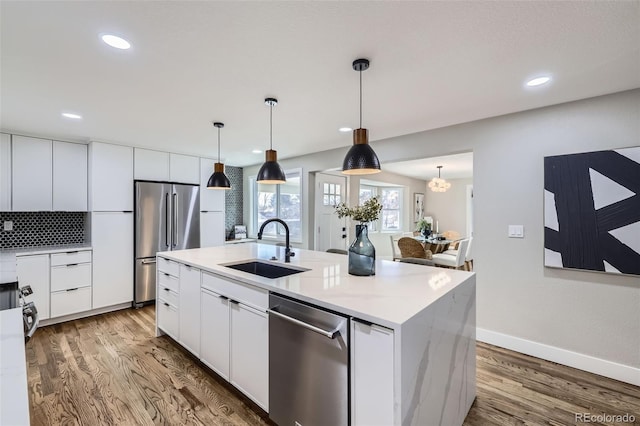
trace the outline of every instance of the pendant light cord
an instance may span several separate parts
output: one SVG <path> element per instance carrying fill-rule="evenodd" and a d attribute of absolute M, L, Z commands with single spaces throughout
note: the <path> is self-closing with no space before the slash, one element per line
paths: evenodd
<path fill-rule="evenodd" d="M 359 128 L 362 128 L 362 70 L 359 71 L 360 85 L 360 114 L 359 119 L 360 123 Z"/>
<path fill-rule="evenodd" d="M 220 162 L 220 127 L 218 127 L 218 162 Z"/>
<path fill-rule="evenodd" d="M 270 107 L 270 150 L 272 150 L 272 117 L 273 105 L 271 102 Z"/>

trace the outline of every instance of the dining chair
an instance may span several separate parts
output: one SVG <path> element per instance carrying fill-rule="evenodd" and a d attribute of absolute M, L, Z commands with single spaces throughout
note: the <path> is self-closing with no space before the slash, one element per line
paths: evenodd
<path fill-rule="evenodd" d="M 434 262 L 430 259 L 418 258 L 406 257 L 408 258 L 401 258 L 397 260 L 400 262 L 414 264 L 429 266 L 435 266 Z"/>
<path fill-rule="evenodd" d="M 473 239 L 474 238 L 470 237 L 465 257 L 465 270 L 470 271 L 474 270 L 473 269 L 473 252 L 472 254 Z"/>
<path fill-rule="evenodd" d="M 465 239 L 460 241 L 457 252 L 456 257 L 450 254 L 442 253 L 435 254 L 431 257 L 433 261 L 436 266 L 442 266 L 452 268 L 459 269 L 465 265 L 466 254 L 469 243 L 469 239 Z"/>
<path fill-rule="evenodd" d="M 398 245 L 400 252 L 402 258 L 418 258 L 425 259 L 427 258 L 427 254 L 422 244 L 413 238 L 411 237 L 403 237 L 398 240 Z"/>
<path fill-rule="evenodd" d="M 402 239 L 402 234 L 392 234 L 394 235 L 390 235 L 391 246 L 392 252 L 392 260 L 395 261 L 401 258 L 400 250 L 398 246 L 398 242 L 401 237 Z"/>

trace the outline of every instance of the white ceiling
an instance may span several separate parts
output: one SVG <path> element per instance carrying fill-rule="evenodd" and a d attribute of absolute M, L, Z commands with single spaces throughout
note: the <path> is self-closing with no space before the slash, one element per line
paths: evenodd
<path fill-rule="evenodd" d="M 421 159 L 392 163 L 383 163 L 382 168 L 386 171 L 423 180 L 429 180 L 438 176 L 438 166 L 442 166 L 441 173 L 441 177 L 447 180 L 473 177 L 473 153 L 467 153 Z"/>
<path fill-rule="evenodd" d="M 640 87 L 640 1 L 547 2 L 530 1 L 410 2 L 268 2 L 22 1 L 1 1 L 0 127 L 5 131 L 82 141 L 99 140 L 215 157 L 216 132 L 210 121 L 223 121 L 222 155 L 227 164 L 241 166 L 262 162 L 263 156 L 250 153 L 252 149 L 268 147 L 269 112 L 262 99 L 275 95 L 281 103 L 274 110 L 274 146 L 281 158 L 350 145 L 352 136 L 336 131 L 340 126 L 358 126 L 358 77 L 350 63 L 359 56 L 371 59 L 371 68 L 363 73 L 364 95 L 363 126 L 369 128 L 372 141 L 467 121 Z M 122 35 L 132 43 L 132 49 L 123 52 L 105 46 L 98 37 L 105 32 Z M 552 84 L 527 91 L 522 85 L 528 78 L 547 73 L 553 74 Z M 85 118 L 78 122 L 60 117 L 61 111 L 77 112 Z"/>

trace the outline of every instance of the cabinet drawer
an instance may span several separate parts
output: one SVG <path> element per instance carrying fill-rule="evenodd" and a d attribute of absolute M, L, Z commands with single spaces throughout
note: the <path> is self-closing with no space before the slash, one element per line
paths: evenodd
<path fill-rule="evenodd" d="M 53 292 L 75 288 L 91 286 L 92 281 L 91 274 L 91 263 L 85 263 L 81 264 L 74 264 L 62 266 L 55 266 L 51 267 L 51 292 Z"/>
<path fill-rule="evenodd" d="M 166 286 L 160 285 L 159 290 L 158 298 L 171 304 L 175 306 L 175 307 L 179 307 L 179 294 Z"/>
<path fill-rule="evenodd" d="M 167 273 L 175 277 L 179 277 L 179 263 L 175 262 L 158 256 L 157 261 L 158 270 L 161 272 Z"/>
<path fill-rule="evenodd" d="M 203 272 L 202 277 L 202 286 L 222 295 L 226 296 L 233 300 L 245 303 L 245 304 L 266 310 L 268 306 L 268 291 L 242 283 L 230 281 L 209 273 Z"/>
<path fill-rule="evenodd" d="M 157 322 L 159 328 L 176 340 L 179 340 L 179 312 L 177 308 L 160 298 L 156 304 Z"/>
<path fill-rule="evenodd" d="M 179 294 L 180 285 L 179 287 L 179 280 L 177 277 L 170 275 L 166 272 L 159 272 L 158 277 L 159 287 L 166 287 Z"/>
<path fill-rule="evenodd" d="M 61 253 L 57 253 L 51 254 L 51 266 L 55 266 L 72 264 L 87 263 L 92 261 L 92 255 L 91 251 L 84 250 L 86 251 L 72 251 Z"/>
<path fill-rule="evenodd" d="M 90 310 L 92 306 L 91 303 L 92 291 L 91 287 L 84 287 L 73 290 L 62 291 L 51 293 L 51 317 L 57 317 L 71 314 Z"/>

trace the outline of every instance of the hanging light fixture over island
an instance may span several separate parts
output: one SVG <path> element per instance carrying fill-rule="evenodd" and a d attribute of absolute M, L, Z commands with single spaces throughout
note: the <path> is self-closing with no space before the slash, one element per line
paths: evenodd
<path fill-rule="evenodd" d="M 347 153 L 344 159 L 342 173 L 349 175 L 362 175 L 378 173 L 381 171 L 378 158 L 374 151 L 368 143 L 368 130 L 362 127 L 362 71 L 369 69 L 370 61 L 367 59 L 356 59 L 352 64 L 353 69 L 359 72 L 360 80 L 360 124 L 359 128 L 353 130 L 353 145 Z"/>
<path fill-rule="evenodd" d="M 224 124 L 220 122 L 214 122 L 212 125 L 218 129 L 218 152 L 217 161 L 214 165 L 214 172 L 210 177 L 207 184 L 207 189 L 220 189 L 227 190 L 231 189 L 231 185 L 229 179 L 224 173 L 224 164 L 220 160 L 220 129 L 224 127 Z"/>
<path fill-rule="evenodd" d="M 282 184 L 286 182 L 286 177 L 284 172 L 277 161 L 277 151 L 273 150 L 272 141 L 272 117 L 273 107 L 279 102 L 274 98 L 266 98 L 264 103 L 270 107 L 270 149 L 265 152 L 265 160 L 258 173 L 256 180 L 258 183 L 267 184 Z"/>

